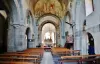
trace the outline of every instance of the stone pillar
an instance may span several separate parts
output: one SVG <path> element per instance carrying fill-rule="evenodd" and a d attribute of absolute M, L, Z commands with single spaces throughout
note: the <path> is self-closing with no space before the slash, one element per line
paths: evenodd
<path fill-rule="evenodd" d="M 14 38 L 15 34 L 15 28 L 17 28 L 11 25 L 9 25 L 8 32 L 8 41 L 7 48 L 7 52 L 16 52 L 15 41 L 15 36 Z"/>
<path fill-rule="evenodd" d="M 28 41 L 29 45 L 29 48 L 33 48 L 34 46 L 34 42 L 32 40 L 32 32 L 30 32 L 29 35 L 29 43 Z"/>
<path fill-rule="evenodd" d="M 25 50 L 27 46 L 27 43 L 25 41 L 25 33 L 24 28 L 26 27 L 19 25 L 13 24 L 9 26 L 8 33 L 8 46 L 7 50 L 8 48 L 8 52 L 12 52 L 21 51 Z"/>
<path fill-rule="evenodd" d="M 88 39 L 87 32 L 85 31 L 82 32 L 82 36 L 81 49 L 81 54 L 84 55 L 88 55 Z"/>
<path fill-rule="evenodd" d="M 60 29 L 58 28 L 59 26 L 56 28 L 56 44 L 60 44 Z"/>
<path fill-rule="evenodd" d="M 74 41 L 75 39 L 74 44 L 74 49 L 76 50 L 80 50 L 81 49 L 80 44 L 81 46 L 80 41 L 81 43 L 80 38 L 81 35 L 80 32 L 81 34 L 80 29 L 80 24 L 78 23 L 82 22 L 78 19 L 80 19 L 80 14 L 79 13 L 81 9 L 80 10 L 81 2 L 80 0 L 75 0 L 77 1 L 73 1 L 75 2 L 74 7 L 74 11 L 76 12 L 73 13 L 74 17 L 73 15 L 74 21 L 76 22 L 75 29 L 74 27 L 76 34 L 75 32 L 75 37 Z M 82 12 L 81 11 L 81 13 L 82 13 Z"/>
<path fill-rule="evenodd" d="M 63 35 L 62 32 L 63 34 L 62 28 L 62 24 L 63 22 L 61 20 L 60 25 L 60 41 L 59 41 L 62 47 L 63 47 L 63 37 L 62 39 Z"/>
<path fill-rule="evenodd" d="M 15 43 L 16 51 L 21 51 L 25 49 L 26 49 L 26 43 L 24 41 L 25 35 L 24 37 L 25 33 L 24 30 L 25 30 L 24 26 L 20 25 L 13 25 L 16 27 L 15 32 L 15 37 L 14 35 L 15 39 Z"/>
<path fill-rule="evenodd" d="M 39 37 L 38 26 L 36 26 L 36 47 L 39 43 Z"/>
<path fill-rule="evenodd" d="M 8 45 L 7 50 L 9 52 L 16 52 L 17 51 L 16 48 L 16 37 L 15 39 L 16 33 L 15 34 L 16 30 L 16 26 L 13 25 L 19 23 L 19 19 L 18 12 L 16 5 L 14 1 L 11 1 L 11 5 L 14 5 L 12 6 L 11 7 L 11 11 L 9 12 L 11 12 L 9 16 L 10 16 L 9 20 L 10 18 L 9 22 L 10 20 L 9 24 L 8 31 L 8 42 L 7 47 Z"/>
<path fill-rule="evenodd" d="M 42 31 L 39 31 L 39 36 L 37 37 L 39 37 L 38 41 L 40 42 L 38 43 L 42 43 L 42 38 L 41 40 L 42 36 Z"/>
<path fill-rule="evenodd" d="M 29 20 L 27 20 L 31 22 L 28 24 L 28 26 L 30 29 L 28 35 L 28 40 L 29 38 L 28 43 L 28 48 L 34 48 L 34 39 L 33 41 L 34 35 L 34 21 L 31 14 L 30 15 Z"/>
<path fill-rule="evenodd" d="M 64 27 L 64 21 L 62 19 L 60 27 L 61 37 L 61 46 L 64 47 L 65 39 Z"/>
<path fill-rule="evenodd" d="M 34 30 L 34 34 L 35 44 L 35 48 L 38 44 L 38 26 L 36 24 L 36 20 L 34 18 L 34 28 L 35 26 Z"/>

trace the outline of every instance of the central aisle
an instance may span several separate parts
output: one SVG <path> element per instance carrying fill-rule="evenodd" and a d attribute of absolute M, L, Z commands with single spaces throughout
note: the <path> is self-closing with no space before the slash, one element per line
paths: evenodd
<path fill-rule="evenodd" d="M 43 58 L 41 62 L 41 64 L 54 64 L 53 59 L 51 53 L 52 52 L 44 52 Z"/>

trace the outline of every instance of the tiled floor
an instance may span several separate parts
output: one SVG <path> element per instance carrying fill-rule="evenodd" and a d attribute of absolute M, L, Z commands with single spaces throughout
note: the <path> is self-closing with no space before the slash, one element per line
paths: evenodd
<path fill-rule="evenodd" d="M 53 59 L 51 53 L 52 52 L 44 52 L 43 58 L 41 62 L 41 64 L 54 64 Z"/>

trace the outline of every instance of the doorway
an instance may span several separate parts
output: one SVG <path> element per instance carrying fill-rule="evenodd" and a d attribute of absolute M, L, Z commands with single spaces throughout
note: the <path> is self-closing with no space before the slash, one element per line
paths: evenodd
<path fill-rule="evenodd" d="M 90 55 L 95 54 L 95 50 L 94 43 L 94 39 L 91 33 L 87 32 L 88 37 L 88 41 L 89 45 L 88 46 L 88 54 Z"/>
<path fill-rule="evenodd" d="M 0 13 L 0 53 L 1 53 L 7 52 L 7 37 L 8 29 L 7 31 L 8 27 L 8 22 Z"/>
<path fill-rule="evenodd" d="M 43 25 L 42 30 L 42 37 L 41 35 L 42 40 L 42 44 L 45 46 L 52 47 L 56 42 L 56 30 L 55 26 L 51 23 L 47 23 Z"/>
<path fill-rule="evenodd" d="M 27 43 L 27 47 L 28 49 L 30 45 L 29 45 L 31 34 L 30 28 L 27 28 L 26 31 L 26 37 Z"/>

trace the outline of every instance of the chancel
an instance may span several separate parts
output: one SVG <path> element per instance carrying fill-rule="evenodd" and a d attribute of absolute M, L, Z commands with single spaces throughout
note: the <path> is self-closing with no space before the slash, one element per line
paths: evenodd
<path fill-rule="evenodd" d="M 0 64 L 100 64 L 100 45 L 99 47 L 100 41 L 100 0 L 0 0 Z"/>

